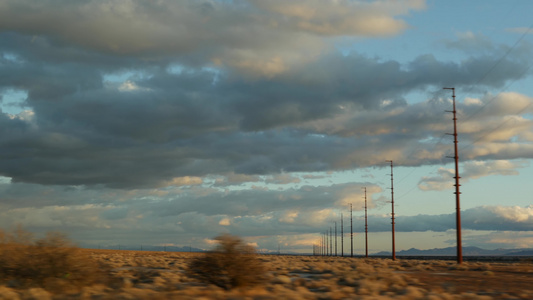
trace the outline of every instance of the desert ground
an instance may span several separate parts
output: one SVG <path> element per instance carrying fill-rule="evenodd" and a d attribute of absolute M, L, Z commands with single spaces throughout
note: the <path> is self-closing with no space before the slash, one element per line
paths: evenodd
<path fill-rule="evenodd" d="M 12 282 L 3 283 L 0 287 L 0 299 L 255 299 L 412 299 L 533 299 L 533 261 L 527 260 L 511 263 L 465 262 L 459 266 L 455 261 L 390 259 L 337 257 L 278 255 L 258 255 L 257 259 L 265 266 L 265 281 L 258 285 L 227 289 L 203 282 L 188 275 L 187 269 L 191 260 L 205 254 L 195 253 L 132 251 L 78 249 L 92 261 L 103 263 L 107 266 L 112 279 L 77 288 L 54 289 L 46 287 L 22 287 Z"/>

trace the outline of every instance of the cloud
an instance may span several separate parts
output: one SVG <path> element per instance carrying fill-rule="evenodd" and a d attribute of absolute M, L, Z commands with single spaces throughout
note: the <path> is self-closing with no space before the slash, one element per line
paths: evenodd
<path fill-rule="evenodd" d="M 500 248 L 508 249 L 531 248 L 531 244 L 533 241 L 533 231 L 494 231 L 492 232 L 484 232 L 481 234 L 471 235 L 465 236 L 464 240 L 467 243 L 475 245 L 482 248 L 489 249 L 502 249 Z"/>
<path fill-rule="evenodd" d="M 115 0 L 104 3 L 97 1 L 76 2 L 61 0 L 41 2 L 23 1 L 1 1 L 0 27 L 10 31 L 23 33 L 31 37 L 48 37 L 51 43 L 72 46 L 69 57 L 78 54 L 77 49 L 109 55 L 141 58 L 154 61 L 167 61 L 178 58 L 182 63 L 193 64 L 211 62 L 234 67 L 243 71 L 269 76 L 283 72 L 287 69 L 286 64 L 305 61 L 316 56 L 327 46 L 323 37 L 349 36 L 378 36 L 398 34 L 407 28 L 405 21 L 395 18 L 424 7 L 423 1 L 401 1 L 397 3 L 380 2 L 368 3 L 345 1 L 315 1 L 311 7 L 309 2 L 297 1 L 288 4 L 282 1 L 249 1 L 243 0 L 235 2 L 221 1 L 120 1 Z"/>
<path fill-rule="evenodd" d="M 198 177 L 183 176 L 185 177 L 180 177 L 174 178 L 168 182 L 168 185 L 182 186 L 189 185 L 199 185 L 203 183 L 203 182 L 202 178 Z"/>
<path fill-rule="evenodd" d="M 266 183 L 277 184 L 283 184 L 298 183 L 302 180 L 301 179 L 295 176 L 289 175 L 291 174 L 282 173 L 281 174 L 273 175 L 270 179 L 266 179 L 265 181 Z"/>
<path fill-rule="evenodd" d="M 506 176 L 515 176 L 520 174 L 516 169 L 523 168 L 529 166 L 529 162 L 525 160 L 517 161 L 498 160 L 496 161 L 474 161 L 463 163 L 459 173 L 463 183 L 472 179 L 476 179 L 487 176 L 501 175 Z M 439 168 L 437 172 L 437 176 L 425 176 L 420 180 L 418 185 L 421 190 L 444 190 L 453 188 L 455 181 L 455 170 L 451 169 Z"/>
<path fill-rule="evenodd" d="M 169 187 L 162 189 L 132 191 L 105 189 L 99 193 L 77 189 L 66 189 L 60 186 L 48 187 L 18 183 L 20 189 L 16 198 L 8 197 L 1 203 L 0 226 L 4 228 L 22 221 L 31 231 L 40 232 L 60 228 L 71 235 L 78 241 L 83 241 L 86 245 L 135 244 L 142 235 L 145 244 L 174 243 L 176 234 L 200 247 L 208 247 L 201 239 L 224 233 L 231 233 L 251 239 L 263 248 L 275 249 L 278 242 L 271 239 L 276 236 L 285 237 L 294 235 L 295 239 L 287 241 L 286 249 L 298 248 L 301 242 L 297 235 L 315 235 L 336 222 L 340 227 L 340 213 L 344 216 L 344 233 L 349 231 L 349 208 L 341 201 L 348 191 L 359 192 L 354 199 L 354 216 L 353 221 L 355 232 L 362 232 L 364 221 L 361 203 L 362 196 L 361 187 L 367 183 L 334 185 L 315 187 L 302 185 L 300 189 L 290 188 L 285 191 L 275 190 L 249 190 L 203 189 L 199 187 Z M 533 207 L 505 206 L 482 206 L 463 210 L 462 215 L 463 230 L 486 231 L 503 230 L 517 232 L 533 231 Z M 396 231 L 401 232 L 446 232 L 455 228 L 455 213 L 445 214 L 405 216 L 396 214 Z M 373 233 L 390 232 L 390 214 L 380 215 L 369 210 L 369 231 Z M 381 192 L 377 186 L 370 186 L 369 194 L 370 206 L 377 201 L 374 194 Z M 6 182 L 3 186 L 2 194 L 7 195 L 5 188 L 13 189 L 13 185 Z"/>
<path fill-rule="evenodd" d="M 215 180 L 215 185 L 218 186 L 240 185 L 241 185 L 248 182 L 259 182 L 261 179 L 261 177 L 256 175 L 236 174 L 232 172 L 231 172 L 222 177 L 217 177 Z"/>
<path fill-rule="evenodd" d="M 228 218 L 224 218 L 220 220 L 218 224 L 223 226 L 227 226 L 231 225 L 231 220 Z"/>
<path fill-rule="evenodd" d="M 478 230 L 493 230 L 516 231 L 529 231 L 533 230 L 533 206 L 524 207 L 512 206 L 484 206 L 475 208 L 465 211 L 464 218 L 466 220 L 468 228 Z"/>
<path fill-rule="evenodd" d="M 12 103 L 18 92 L 17 106 L 25 111 L 14 113 L 0 112 L 0 204 L 4 226 L 22 219 L 37 230 L 69 228 L 79 239 L 96 243 L 146 237 L 147 241 L 174 243 L 176 235 L 205 246 L 204 237 L 231 231 L 253 239 L 260 245 L 277 245 L 282 239 L 276 235 L 293 234 L 300 237 L 287 243 L 302 243 L 336 218 L 350 203 L 360 213 L 366 185 L 370 208 L 380 208 L 386 201 L 378 185 L 360 181 L 348 184 L 324 184 L 330 173 L 385 165 L 384 159 L 394 160 L 396 166 L 441 166 L 451 153 L 452 143 L 442 136 L 451 129 L 450 115 L 442 112 L 451 109 L 450 95 L 440 88 L 453 85 L 465 100 L 458 103 L 463 180 L 492 175 L 515 175 L 532 156 L 533 126 L 533 99 L 528 95 L 512 92 L 489 94 L 530 75 L 531 47 L 526 41 L 513 47 L 495 43 L 488 37 L 466 31 L 444 44 L 455 59 L 439 57 L 437 53 L 423 53 L 400 60 L 368 56 L 358 47 L 363 40 L 390 38 L 412 32 L 412 15 L 425 9 L 425 1 L 269 1 L 249 0 L 227 1 L 128 1 L 0 0 L 0 93 L 3 105 Z M 448 215 L 409 217 L 403 224 L 405 232 L 424 229 L 440 231 L 453 226 Z M 452 171 L 443 169 L 419 182 L 422 189 L 449 188 Z M 513 223 L 503 212 L 484 209 L 478 214 L 495 215 L 508 227 L 528 229 L 527 223 Z M 389 230 L 388 216 L 371 216 L 377 222 L 372 230 Z M 90 223 L 103 226 L 91 231 Z"/>
<path fill-rule="evenodd" d="M 301 53 L 303 45 L 291 35 L 304 35 L 330 45 L 323 35 L 299 28 L 297 22 L 304 21 L 345 30 L 336 22 L 349 17 L 343 12 L 339 20 L 328 17 L 345 10 L 366 17 L 399 19 L 413 10 L 424 9 L 421 1 L 363 3 L 347 1 L 317 2 L 316 12 L 303 2 L 286 2 L 243 1 L 238 5 L 226 2 L 161 2 L 151 5 L 142 1 L 111 2 L 107 4 L 91 1 L 75 4 L 57 0 L 44 5 L 27 1 L 18 2 L 4 1 L 2 13 L 13 13 L 0 21 L 1 32 L 0 89 L 20 90 L 28 94 L 23 105 L 31 110 L 31 117 L 5 118 L 0 120 L 3 130 L 0 143 L 6 154 L 16 160 L 0 161 L 1 174 L 19 182 L 68 185 L 105 186 L 115 188 L 150 188 L 167 186 L 174 178 L 216 176 L 277 176 L 282 173 L 346 170 L 371 166 L 387 157 L 402 165 L 441 164 L 448 148 L 441 143 L 432 144 L 451 124 L 442 111 L 450 108 L 450 102 L 442 93 L 418 102 L 406 101 L 411 93 L 442 85 L 455 85 L 458 90 L 475 85 L 491 88 L 525 76 L 524 69 L 530 57 L 514 51 L 501 59 L 499 46 L 484 39 L 466 47 L 486 47 L 484 54 L 469 53 L 462 62 L 443 61 L 431 54 L 423 54 L 406 63 L 327 48 L 268 77 L 253 76 L 223 61 L 264 63 L 277 60 L 285 66 L 284 53 Z M 516 93 L 504 93 L 477 99 L 472 97 L 458 108 L 462 114 L 476 116 L 462 122 L 461 144 L 476 143 L 466 149 L 464 156 L 470 160 L 527 158 L 531 157 L 532 122 L 526 115 L 533 110 L 532 98 Z M 221 38 L 212 38 L 211 33 L 202 34 L 205 24 L 194 26 L 200 19 L 190 16 L 203 16 L 205 23 L 230 24 L 237 22 L 251 31 L 267 19 L 279 19 L 281 25 L 263 26 L 260 30 L 274 35 L 266 48 L 260 35 L 249 38 L 234 33 L 237 27 L 212 26 L 221 32 Z M 89 22 L 88 32 L 96 31 L 106 21 L 119 23 L 112 29 L 124 35 L 115 39 L 120 48 L 108 47 L 115 32 L 89 35 L 80 42 L 76 26 L 58 27 L 55 23 L 69 22 L 70 14 L 81 11 L 96 19 L 82 17 L 79 23 Z M 200 43 L 187 43 L 197 57 L 177 49 L 189 30 Z M 489 79 L 479 82 L 488 65 L 498 65 Z M 157 20 L 143 31 L 131 33 L 137 23 L 144 26 L 152 20 Z M 354 25 L 350 34 L 376 34 Z M 221 59 L 213 59 L 205 48 L 221 50 Z M 169 13 L 185 17 L 163 22 Z M 276 39 L 285 36 L 294 43 L 276 43 Z M 43 25 L 44 21 L 57 17 L 59 22 Z M 40 15 L 27 24 L 20 21 L 36 15 Z M 166 45 L 174 33 L 176 45 Z M 134 24 L 121 24 L 131 16 Z M 240 40 L 228 42 L 232 33 Z M 481 40 L 470 33 L 466 38 Z M 168 30 L 167 26 L 187 29 Z M 263 48 L 273 53 L 263 55 Z M 142 36 L 149 33 L 151 37 L 143 40 Z M 142 41 L 153 46 L 137 45 Z"/>
<path fill-rule="evenodd" d="M 226 90 L 223 83 L 209 89 L 200 99 L 189 97 L 199 92 L 188 91 L 198 79 L 211 87 L 212 74 L 206 71 L 192 74 L 164 74 L 150 78 L 144 85 L 152 89 L 126 95 L 105 89 L 73 95 L 53 104 L 30 99 L 34 113 L 31 124 L 20 120 L 5 119 L 7 129 L 22 125 L 25 129 L 16 133 L 17 139 L 40 151 L 31 155 L 32 160 L 38 159 L 41 163 L 25 169 L 4 166 L 5 175 L 21 181 L 48 184 L 104 184 L 115 187 L 135 186 L 140 187 L 159 186 L 174 177 L 197 176 L 230 172 L 249 175 L 299 171 L 319 171 L 369 166 L 387 157 L 396 161 L 413 150 L 415 154 L 403 164 L 416 164 L 441 161 L 444 154 L 441 150 L 410 142 L 423 136 L 432 137 L 446 130 L 444 115 L 440 111 L 446 108 L 446 101 L 432 100 L 408 106 L 389 107 L 381 110 L 372 108 L 372 102 L 368 102 L 368 111 L 360 111 L 357 104 L 346 103 L 344 109 L 335 108 L 335 102 L 321 109 L 324 100 L 309 98 L 310 110 L 303 107 L 303 97 L 292 97 L 290 90 L 279 89 L 279 97 L 261 96 L 249 104 L 232 97 L 238 90 L 252 98 L 260 89 L 251 90 L 244 85 Z M 527 145 L 493 145 L 479 143 L 465 154 L 471 159 L 478 156 L 527 157 Z M 530 121 L 524 119 L 518 123 L 509 123 L 513 128 L 499 138 L 527 137 Z M 21 163 L 30 158 L 19 151 L 20 143 L 7 143 L 11 133 L 7 131 L 4 140 L 6 150 L 21 156 Z M 214 98 L 218 90 L 236 101 L 224 104 Z M 173 86 L 164 82 L 163 78 L 174 78 Z M 485 120 L 476 119 L 476 126 L 481 129 Z M 242 131 L 250 128 L 265 129 L 261 131 Z M 505 103 L 511 103 L 516 97 L 506 98 Z M 38 171 L 45 167 L 49 173 L 45 174 Z M 284 110 L 287 115 L 275 113 Z"/>
<path fill-rule="evenodd" d="M 407 28 L 405 22 L 393 18 L 393 16 L 407 13 L 411 10 L 419 10 L 425 8 L 424 1 L 377 2 L 371 3 L 344 1 L 293 1 L 289 2 L 283 1 L 256 1 L 254 3 L 264 9 L 286 17 L 287 22 L 290 26 L 313 34 L 326 35 L 365 35 L 369 36 L 390 35 L 395 34 Z"/>
<path fill-rule="evenodd" d="M 532 28 L 530 27 L 515 27 L 511 28 L 507 28 L 506 31 L 515 33 L 526 34 L 533 34 Z"/>

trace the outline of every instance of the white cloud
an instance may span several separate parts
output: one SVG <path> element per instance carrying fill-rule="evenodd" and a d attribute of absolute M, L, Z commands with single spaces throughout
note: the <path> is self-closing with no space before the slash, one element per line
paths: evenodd
<path fill-rule="evenodd" d="M 165 185 L 180 186 L 184 186 L 199 185 L 203 183 L 203 179 L 199 177 L 189 176 L 184 176 L 182 177 L 176 177 L 166 182 Z"/>
<path fill-rule="evenodd" d="M 485 207 L 489 210 L 495 214 L 509 221 L 520 223 L 528 223 L 533 225 L 533 205 L 527 207 L 511 206 L 507 206 Z"/>
<path fill-rule="evenodd" d="M 222 226 L 230 226 L 231 224 L 231 220 L 228 218 L 224 218 L 220 220 L 218 224 Z"/>
<path fill-rule="evenodd" d="M 512 161 L 504 160 L 497 160 L 493 161 L 472 161 L 461 164 L 459 172 L 463 183 L 473 179 L 477 179 L 482 177 L 499 175 L 508 176 L 514 176 L 519 175 L 518 169 L 529 166 L 529 162 L 525 160 Z M 453 188 L 455 183 L 455 169 L 438 168 L 437 176 L 426 176 L 420 179 L 418 186 L 422 190 L 444 190 Z"/>
<path fill-rule="evenodd" d="M 139 87 L 135 82 L 130 80 L 127 80 L 122 83 L 122 84 L 118 86 L 118 90 L 122 92 L 126 92 L 143 91 L 148 91 L 151 89 Z"/>

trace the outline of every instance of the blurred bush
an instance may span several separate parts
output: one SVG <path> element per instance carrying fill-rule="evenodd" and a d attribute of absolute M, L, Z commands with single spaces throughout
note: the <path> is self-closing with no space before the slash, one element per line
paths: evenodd
<path fill-rule="evenodd" d="M 52 291 L 56 291 L 98 283 L 105 283 L 109 276 L 109 269 L 105 266 L 98 263 L 79 251 L 80 249 L 74 246 L 64 234 L 51 232 L 41 239 L 34 239 L 33 235 L 19 226 L 10 233 L 0 229 L 0 283 L 16 288 L 41 287 Z"/>
<path fill-rule="evenodd" d="M 262 262 L 258 257 L 254 248 L 246 244 L 239 237 L 228 235 L 222 235 L 215 238 L 218 242 L 218 246 L 212 251 L 195 258 L 189 263 L 188 270 L 189 276 L 197 279 L 205 283 L 213 284 L 227 290 L 232 288 L 256 285 L 264 282 L 266 270 Z"/>

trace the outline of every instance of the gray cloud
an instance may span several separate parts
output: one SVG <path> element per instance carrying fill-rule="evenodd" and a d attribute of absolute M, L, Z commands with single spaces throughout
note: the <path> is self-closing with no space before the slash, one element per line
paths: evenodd
<path fill-rule="evenodd" d="M 497 175 L 508 176 L 514 176 L 519 175 L 519 171 L 516 170 L 530 165 L 527 161 L 515 161 L 499 160 L 497 161 L 473 161 L 464 163 L 459 173 L 463 183 L 465 183 L 472 179 L 476 179 L 481 177 Z M 437 172 L 437 176 L 431 176 L 423 177 L 419 182 L 419 188 L 423 190 L 441 190 L 453 188 L 454 183 L 455 169 L 450 169 L 440 168 Z"/>
<path fill-rule="evenodd" d="M 4 175 L 19 181 L 52 184 L 103 184 L 115 187 L 128 187 L 158 186 L 174 177 L 222 173 L 265 174 L 287 171 L 319 171 L 369 166 L 398 147 L 412 145 L 413 140 L 436 135 L 435 130 L 444 130 L 444 115 L 440 112 L 450 104 L 437 99 L 410 105 L 393 95 L 402 94 L 427 86 L 426 82 L 408 81 L 409 74 L 423 71 L 403 71 L 397 63 L 379 61 L 354 55 L 345 57 L 338 54 L 325 58 L 302 69 L 295 69 L 275 78 L 251 81 L 206 70 L 186 70 L 178 74 L 160 69 L 148 76 L 131 81 L 131 91 L 103 85 L 103 77 L 94 69 L 86 74 L 78 73 L 75 67 L 57 65 L 50 69 L 45 65 L 36 70 L 28 62 L 4 61 L 16 73 L 22 74 L 16 86 L 6 71 L 4 87 L 27 88 L 28 94 L 27 104 L 34 113 L 32 121 L 21 134 L 17 134 L 18 144 L 5 144 L 4 149 L 30 168 L 4 167 Z M 421 143 L 412 149 L 428 163 L 440 162 L 439 149 L 429 158 L 429 149 Z M 331 71 L 332 77 L 310 72 L 310 68 Z M 95 74 L 87 85 L 79 87 L 78 82 L 85 83 L 88 74 Z M 351 78 L 343 85 L 345 89 L 334 89 L 345 78 Z M 414 157 L 407 164 L 421 164 L 420 158 Z M 63 74 L 68 80 L 58 80 L 57 74 Z M 21 124 L 20 120 L 5 121 Z M 39 163 L 28 164 L 29 159 Z"/>
<path fill-rule="evenodd" d="M 461 222 L 463 230 L 498 231 L 533 231 L 533 207 L 503 206 L 482 206 L 468 209 L 461 212 Z M 401 216 L 397 216 L 396 221 L 396 229 L 400 232 L 429 231 L 442 232 L 456 228 L 455 217 L 455 213 L 450 214 L 432 215 Z M 379 232 L 390 231 L 390 216 L 372 216 L 369 220 L 369 231 Z"/>
<path fill-rule="evenodd" d="M 449 50 L 461 52 L 462 61 L 448 61 L 428 52 L 402 62 L 364 55 L 342 48 L 340 41 L 397 35 L 409 30 L 408 15 L 424 9 L 424 1 L 357 2 L 349 1 L 271 1 L 134 1 L 0 0 L 0 95 L 4 106 L 9 91 L 19 91 L 28 96 L 17 107 L 26 110 L 16 115 L 0 114 L 0 175 L 5 176 L 0 186 L 3 225 L 21 220 L 36 230 L 64 228 L 96 243 L 121 237 L 132 240 L 140 233 L 155 242 L 173 238 L 177 232 L 197 242 L 214 232 L 232 231 L 246 236 L 319 233 L 349 202 L 361 209 L 362 186 L 368 186 L 372 207 L 381 207 L 387 199 L 373 196 L 382 189 L 370 183 L 332 184 L 305 185 L 309 181 L 318 182 L 323 173 L 383 165 L 384 159 L 393 159 L 397 166 L 440 165 L 451 152 L 451 141 L 443 140 L 442 135 L 451 130 L 450 116 L 443 113 L 451 108 L 450 95 L 440 88 L 455 85 L 458 93 L 483 94 L 478 98 L 468 98 L 458 102 L 462 158 L 467 162 L 464 177 L 476 178 L 490 174 L 512 174 L 521 164 L 496 165 L 489 162 L 532 158 L 533 124 L 527 115 L 533 112 L 533 98 L 516 93 L 485 94 L 529 75 L 532 48 L 526 41 L 513 48 L 491 42 L 487 37 L 467 33 L 445 43 Z M 513 221 L 496 209 L 485 208 L 465 212 L 466 224 L 479 231 L 497 227 L 527 231 L 530 223 Z M 444 231 L 451 228 L 450 215 L 399 217 L 399 229 L 408 232 L 422 230 Z M 386 216 L 372 216 L 372 230 L 386 231 L 390 225 Z M 439 185 L 447 180 L 441 176 L 424 181 Z M 427 99 L 409 99 L 420 93 Z"/>
<path fill-rule="evenodd" d="M 12 203 L 8 197 L 2 204 L 1 222 L 3 227 L 20 222 L 37 232 L 60 228 L 67 232 L 77 234 L 75 238 L 90 244 L 111 244 L 136 245 L 139 236 L 143 236 L 143 243 L 159 244 L 175 242 L 176 235 L 199 246 L 203 244 L 199 237 L 211 237 L 219 233 L 228 232 L 248 237 L 264 236 L 266 240 L 276 236 L 316 234 L 331 226 L 336 221 L 340 227 L 340 213 L 344 214 L 345 233 L 349 230 L 349 213 L 345 197 L 349 196 L 354 205 L 354 233 L 364 232 L 364 221 L 362 207 L 362 186 L 368 186 L 371 209 L 379 199 L 373 199 L 374 193 L 380 191 L 376 186 L 360 183 L 318 187 L 304 186 L 284 191 L 274 190 L 250 190 L 222 191 L 197 188 L 129 191 L 113 190 L 92 194 L 80 189 L 47 188 L 37 185 L 26 185 L 19 189 L 17 199 L 24 199 L 24 194 L 29 201 Z M 481 206 L 462 211 L 463 230 L 528 232 L 533 231 L 533 207 L 493 206 Z M 435 215 L 396 216 L 396 232 L 446 232 L 455 228 L 455 213 Z M 370 209 L 368 223 L 371 234 L 378 232 L 390 232 L 390 215 L 374 215 Z M 29 194 L 42 199 L 38 207 L 32 206 Z M 13 189 L 9 184 L 2 185 Z"/>

